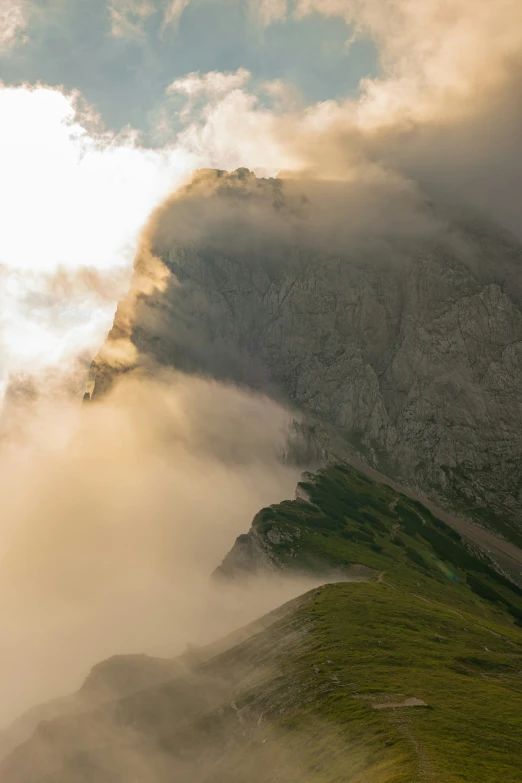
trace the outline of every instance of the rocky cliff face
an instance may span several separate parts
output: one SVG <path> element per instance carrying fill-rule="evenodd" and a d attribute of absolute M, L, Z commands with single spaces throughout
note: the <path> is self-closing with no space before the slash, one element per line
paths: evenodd
<path fill-rule="evenodd" d="M 522 248 L 517 241 L 483 219 L 456 209 L 436 209 L 419 195 L 372 188 L 357 192 L 345 185 L 259 180 L 244 169 L 234 173 L 201 172 L 190 186 L 164 205 L 151 222 L 148 241 L 137 262 L 137 278 L 146 278 L 151 256 L 165 264 L 162 285 L 144 295 L 134 291 L 120 309 L 107 346 L 130 340 L 139 357 L 133 363 L 149 366 L 152 361 L 260 387 L 306 414 L 318 454 L 341 448 L 357 453 L 379 470 L 458 508 L 516 538 L 521 527 L 522 375 Z M 94 366 L 94 398 L 102 393 L 114 376 L 112 363 L 101 356 Z"/>

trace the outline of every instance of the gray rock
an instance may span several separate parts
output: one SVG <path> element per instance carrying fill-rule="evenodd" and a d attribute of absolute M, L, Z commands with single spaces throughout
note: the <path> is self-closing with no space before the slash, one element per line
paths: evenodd
<path fill-rule="evenodd" d="M 111 339 L 127 336 L 139 350 L 139 363 L 149 367 L 151 361 L 246 384 L 274 395 L 305 414 L 300 427 L 301 460 L 319 464 L 339 449 L 355 454 L 382 472 L 429 495 L 435 501 L 462 510 L 511 537 L 521 530 L 522 378 L 522 246 L 487 219 L 421 202 L 410 220 L 415 229 L 397 231 L 378 222 L 358 234 L 353 217 L 353 198 L 345 216 L 351 228 L 343 233 L 343 191 L 323 185 L 319 197 L 332 200 L 332 217 L 315 218 L 321 205 L 313 188 L 274 180 L 259 180 L 243 169 L 233 174 L 206 172 L 162 209 L 155 221 L 149 251 L 161 258 L 170 273 L 166 290 L 138 296 L 132 321 L 125 331 L 117 318 Z M 112 374 L 101 360 L 94 364 L 95 397 L 104 391 Z M 147 261 L 137 259 L 142 274 Z"/>
<path fill-rule="evenodd" d="M 259 515 L 257 515 L 252 522 L 252 526 L 249 532 L 238 537 L 234 545 L 221 564 L 213 573 L 213 578 L 224 579 L 242 575 L 249 577 L 255 574 L 278 571 L 281 565 L 273 549 L 273 544 L 277 544 L 281 540 L 276 530 L 270 530 L 269 535 L 265 535 L 258 529 Z"/>

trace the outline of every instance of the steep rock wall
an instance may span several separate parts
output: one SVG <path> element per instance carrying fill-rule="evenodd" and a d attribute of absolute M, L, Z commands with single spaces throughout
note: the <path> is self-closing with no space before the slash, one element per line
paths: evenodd
<path fill-rule="evenodd" d="M 306 414 L 318 433 L 318 453 L 330 449 L 329 433 L 379 470 L 457 507 L 512 537 L 521 526 L 522 382 L 522 249 L 515 240 L 485 220 L 456 209 L 436 209 L 417 194 L 413 197 L 364 191 L 358 204 L 357 194 L 336 184 L 259 180 L 243 169 L 236 172 L 201 172 L 189 187 L 166 203 L 152 220 L 145 248 L 137 260 L 137 276 L 144 277 L 151 258 L 161 259 L 165 271 L 161 286 L 122 305 L 108 343 L 130 339 L 141 366 L 151 367 L 151 361 L 263 388 Z M 103 392 L 114 372 L 102 357 L 94 364 L 95 397 Z"/>

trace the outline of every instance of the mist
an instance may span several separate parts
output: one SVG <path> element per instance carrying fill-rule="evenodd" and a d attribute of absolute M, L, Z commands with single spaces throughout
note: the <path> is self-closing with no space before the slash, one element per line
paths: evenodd
<path fill-rule="evenodd" d="M 19 416 L 19 427 L 11 426 L 0 447 L 0 478 L 2 502 L 0 601 L 2 632 L 0 663 L 2 702 L 0 721 L 4 724 L 31 704 L 77 689 L 91 666 L 113 654 L 142 652 L 168 657 L 182 652 L 187 643 L 204 643 L 240 626 L 307 588 L 308 582 L 252 589 L 250 597 L 235 595 L 218 606 L 209 577 L 231 547 L 237 535 L 247 530 L 255 513 L 265 505 L 293 496 L 299 472 L 282 461 L 292 413 L 265 397 L 232 386 L 165 371 L 154 380 L 131 374 L 122 379 L 105 400 L 79 408 L 75 400 L 41 401 L 37 417 L 29 416 L 21 397 L 10 409 L 11 425 Z M 209 597 L 214 596 L 213 610 L 209 610 Z"/>

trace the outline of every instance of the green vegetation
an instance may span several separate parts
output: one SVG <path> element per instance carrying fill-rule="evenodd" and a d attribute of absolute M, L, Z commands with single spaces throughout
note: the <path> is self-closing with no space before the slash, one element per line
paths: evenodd
<path fill-rule="evenodd" d="M 183 660 L 181 672 L 170 681 L 83 713 L 42 724 L 31 740 L 0 765 L 1 783 L 101 783 L 147 779 L 151 783 L 430 783 L 520 783 L 522 750 L 522 591 L 467 548 L 458 535 L 421 505 L 342 464 L 307 477 L 300 487 L 310 501 L 288 501 L 263 510 L 254 520 L 257 532 L 266 536 L 283 568 L 352 574 L 356 564 L 366 566 L 367 582 L 340 582 L 317 588 L 231 636 Z"/>
<path fill-rule="evenodd" d="M 307 629 L 306 639 L 281 661 L 281 676 L 273 683 L 249 693 L 249 703 L 261 709 L 268 725 L 229 759 L 215 781 L 304 781 L 308 783 L 454 781 L 514 783 L 521 780 L 522 728 L 522 590 L 494 569 L 487 559 L 473 554 L 457 533 L 422 505 L 342 464 L 306 477 L 299 489 L 310 501 L 288 501 L 263 510 L 254 523 L 258 532 L 269 536 L 274 553 L 284 568 L 328 573 L 332 569 L 351 574 L 356 563 L 375 570 L 371 582 L 336 584 L 322 589 L 300 607 L 290 621 L 287 617 L 270 629 L 274 646 L 281 644 L 272 636 L 285 627 L 294 636 L 299 627 Z M 278 768 L 266 774 L 275 756 Z M 257 773 L 247 773 L 247 759 Z M 270 705 L 263 699 L 270 692 Z"/>
<path fill-rule="evenodd" d="M 282 661 L 280 675 L 263 689 L 250 691 L 248 704 L 253 716 L 263 712 L 266 726 L 249 743 L 226 760 L 225 769 L 215 781 L 305 781 L 309 783 L 360 783 L 430 781 L 483 783 L 520 781 L 522 666 L 521 634 L 517 643 L 492 630 L 474 623 L 445 608 L 436 607 L 415 596 L 383 585 L 366 583 L 329 585 L 300 607 L 296 614 L 279 622 L 267 634 L 279 638 L 284 627 L 286 636 L 307 628 L 307 634 Z M 390 706 L 403 704 L 408 698 L 421 700 L 426 706 L 410 707 Z M 245 778 L 247 759 L 258 772 Z M 267 776 L 274 755 L 280 764 Z M 270 693 L 269 703 L 262 694 Z"/>
<path fill-rule="evenodd" d="M 264 510 L 257 518 L 255 525 L 258 531 L 266 535 L 273 528 L 281 533 L 280 542 L 272 547 L 282 566 L 300 570 L 326 571 L 333 569 L 342 570 L 353 564 L 360 564 L 385 574 L 385 580 L 397 588 L 413 591 L 421 596 L 450 607 L 471 612 L 483 621 L 522 625 L 522 589 L 494 569 L 485 556 L 481 558 L 471 552 L 458 533 L 431 513 L 426 507 L 387 486 L 378 484 L 350 466 L 339 464 L 309 476 L 298 486 L 310 501 L 287 501 Z"/>
<path fill-rule="evenodd" d="M 515 627 L 507 635 L 502 625 L 485 624 L 468 614 L 433 604 L 419 596 L 383 583 L 337 583 L 312 591 L 252 626 L 250 637 L 221 652 L 205 651 L 201 662 L 168 683 L 125 698 L 96 710 L 44 724 L 34 737 L 0 767 L 0 780 L 9 783 L 96 783 L 139 779 L 141 769 L 150 783 L 309 783 L 493 783 L 519 783 L 522 728 L 522 633 Z"/>
<path fill-rule="evenodd" d="M 322 589 L 295 613 L 292 633 L 296 634 L 296 616 L 308 632 L 307 641 L 282 662 L 279 699 L 270 685 L 273 723 L 264 735 L 278 748 L 276 757 L 284 760 L 283 743 L 295 748 L 300 767 L 294 778 L 284 761 L 270 780 L 301 780 L 310 783 L 401 781 L 465 781 L 481 783 L 521 781 L 522 726 L 522 590 L 493 568 L 487 558 L 473 554 L 458 534 L 419 503 L 375 481 L 343 463 L 304 477 L 299 493 L 310 501 L 287 501 L 264 510 L 255 521 L 257 532 L 267 535 L 277 558 L 284 568 L 328 573 L 332 569 L 352 574 L 355 563 L 375 570 L 369 583 L 336 584 Z M 255 769 L 265 770 L 268 760 L 258 738 L 240 753 L 259 760 Z M 227 775 L 216 780 L 243 781 L 236 755 L 227 762 Z M 262 772 L 248 781 L 265 781 Z M 399 706 L 409 699 L 419 706 Z M 289 622 L 285 618 L 270 631 Z"/>

